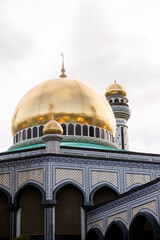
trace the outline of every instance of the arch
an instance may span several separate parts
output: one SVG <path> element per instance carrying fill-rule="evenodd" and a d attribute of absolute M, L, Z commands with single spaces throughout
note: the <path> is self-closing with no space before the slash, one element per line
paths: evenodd
<path fill-rule="evenodd" d="M 85 240 L 94 240 L 92 239 L 97 240 L 103 240 L 104 238 L 104 237 L 101 231 L 97 228 L 93 228 L 89 230 L 86 236 Z"/>
<path fill-rule="evenodd" d="M 119 99 L 115 99 L 114 102 L 115 103 L 119 103 Z"/>
<path fill-rule="evenodd" d="M 104 129 L 101 129 L 101 138 L 104 139 Z"/>
<path fill-rule="evenodd" d="M 72 184 L 68 184 L 62 187 L 61 187 L 57 193 L 56 200 L 57 198 L 57 203 L 55 206 L 55 230 L 56 238 L 57 240 L 66 239 L 71 239 L 80 240 L 81 238 L 81 221 L 82 223 L 81 216 L 82 218 L 81 213 L 82 198 L 83 196 L 81 191 L 76 187 Z"/>
<path fill-rule="evenodd" d="M 33 130 L 33 138 L 36 138 L 37 136 L 37 127 L 34 127 Z"/>
<path fill-rule="evenodd" d="M 31 128 L 28 128 L 27 131 L 27 139 L 30 139 L 31 137 Z"/>
<path fill-rule="evenodd" d="M 42 124 L 39 128 L 39 137 L 43 136 L 43 130 L 44 126 Z"/>
<path fill-rule="evenodd" d="M 83 136 L 88 136 L 88 126 L 84 125 L 83 128 Z"/>
<path fill-rule="evenodd" d="M 3 192 L 6 196 L 8 201 L 8 205 L 10 205 L 12 202 L 12 198 L 9 192 L 5 189 L 0 186 L 0 192 Z"/>
<path fill-rule="evenodd" d="M 16 144 L 18 141 L 18 132 L 16 135 Z"/>
<path fill-rule="evenodd" d="M 31 186 L 37 189 L 41 192 L 42 198 L 42 203 L 44 202 L 46 198 L 46 194 L 43 188 L 38 185 L 38 184 L 32 182 L 28 182 L 22 186 L 16 193 L 14 197 L 14 201 L 15 203 L 19 204 L 21 195 L 22 195 L 29 186 Z"/>
<path fill-rule="evenodd" d="M 74 135 L 74 125 L 73 124 L 69 124 L 68 127 L 68 135 Z"/>
<path fill-rule="evenodd" d="M 64 124 L 61 125 L 63 129 L 63 135 L 66 135 L 66 125 Z"/>
<path fill-rule="evenodd" d="M 89 135 L 90 137 L 94 137 L 94 130 L 93 126 L 90 126 L 89 129 Z"/>
<path fill-rule="evenodd" d="M 132 240 L 159 240 L 160 238 L 160 229 L 159 225 L 157 221 L 153 215 L 147 212 L 140 212 L 136 214 L 132 220 L 131 225 L 130 223 L 129 234 L 129 239 Z"/>
<path fill-rule="evenodd" d="M 95 205 L 99 204 L 106 201 L 111 200 L 120 194 L 119 193 L 113 186 L 112 186 L 108 184 L 104 183 L 99 185 L 93 189 L 90 195 L 90 200 L 92 203 L 93 201 Z M 97 196 L 95 200 L 95 195 L 97 192 Z M 108 190 L 108 194 L 107 192 Z"/>
<path fill-rule="evenodd" d="M 81 135 L 81 126 L 82 125 L 78 124 L 76 126 L 76 135 Z"/>
<path fill-rule="evenodd" d="M 83 189 L 77 184 L 71 181 L 67 181 L 67 182 L 61 184 L 57 187 L 56 188 L 53 193 L 53 202 L 56 203 L 57 203 L 56 198 L 58 191 L 62 188 L 68 185 L 72 185 L 77 188 L 80 193 L 81 193 L 82 197 L 82 200 L 84 204 L 86 200 L 86 195 Z"/>
<path fill-rule="evenodd" d="M 26 140 L 26 130 L 23 130 L 22 135 L 22 140 Z"/>
<path fill-rule="evenodd" d="M 99 138 L 100 136 L 100 132 L 98 127 L 96 127 L 96 137 Z"/>
<path fill-rule="evenodd" d="M 105 240 L 118 240 L 116 239 L 123 240 L 128 240 L 128 232 L 127 228 L 124 223 L 123 223 L 120 221 L 115 221 L 111 222 L 111 223 L 107 229 L 105 235 Z"/>

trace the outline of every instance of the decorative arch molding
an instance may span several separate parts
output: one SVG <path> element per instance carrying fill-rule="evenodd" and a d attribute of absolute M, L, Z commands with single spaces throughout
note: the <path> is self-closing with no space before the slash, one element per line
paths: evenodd
<path fill-rule="evenodd" d="M 154 240 L 159 240 L 160 238 L 160 227 L 158 221 L 156 219 L 151 213 L 147 212 L 140 212 L 136 214 L 132 220 L 130 224 L 129 231 L 129 239 L 131 239 L 131 233 L 133 232 L 131 232 L 135 222 L 137 218 L 142 217 L 140 216 L 147 218 L 145 219 L 149 220 L 152 225 L 154 234 Z"/>
<path fill-rule="evenodd" d="M 96 228 L 91 228 L 88 232 L 86 236 L 85 240 L 89 240 L 93 239 L 93 236 L 97 236 L 97 239 L 100 240 L 104 240 L 104 237 L 102 232 L 99 228 L 95 227 Z"/>
<path fill-rule="evenodd" d="M 6 189 L 1 186 L 0 187 L 0 192 L 3 192 L 7 198 L 9 206 L 10 204 L 11 206 L 12 200 L 12 198 L 10 194 Z"/>
<path fill-rule="evenodd" d="M 32 182 L 28 182 L 22 186 L 16 193 L 14 197 L 14 202 L 18 204 L 19 204 L 20 200 L 20 198 L 23 192 L 25 192 L 25 191 L 29 186 L 33 187 L 37 189 L 41 192 L 42 198 L 42 203 L 45 202 L 46 198 L 46 194 L 43 188 L 37 184 Z"/>
<path fill-rule="evenodd" d="M 53 201 L 55 205 L 57 203 L 56 198 L 58 191 L 64 187 L 68 186 L 66 185 L 71 185 L 75 187 L 80 193 L 82 197 L 83 205 L 85 205 L 86 201 L 86 195 L 84 191 L 79 185 L 72 181 L 69 181 L 65 182 L 56 187 L 54 191 L 53 192 Z"/>
<path fill-rule="evenodd" d="M 93 187 L 95 188 L 91 191 L 90 196 L 89 198 L 91 202 L 93 202 L 93 198 L 95 193 L 100 189 L 104 187 L 106 187 L 110 190 L 116 195 L 117 195 L 117 196 L 121 194 L 119 192 L 112 184 L 108 183 L 104 182 L 106 183 L 102 183 L 98 185 L 95 187 Z"/>
<path fill-rule="evenodd" d="M 124 238 L 122 239 L 127 240 L 128 240 L 128 232 L 127 227 L 122 221 L 118 220 L 119 221 L 114 220 L 114 221 L 110 223 L 105 233 L 105 240 L 110 239 L 111 239 L 109 236 L 111 230 L 112 232 L 112 228 L 114 231 L 113 227 L 114 229 L 114 226 L 116 226 L 120 229 L 122 233 Z"/>

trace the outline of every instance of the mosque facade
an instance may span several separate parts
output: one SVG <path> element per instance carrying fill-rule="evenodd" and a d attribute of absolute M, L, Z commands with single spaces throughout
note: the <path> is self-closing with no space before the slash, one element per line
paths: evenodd
<path fill-rule="evenodd" d="M 7 151 L 0 153 L 0 240 L 8 240 L 25 234 L 36 240 L 113 240 L 117 239 L 122 240 L 160 240 L 160 155 L 134 152 L 129 150 L 127 121 L 131 117 L 125 88 L 115 81 L 106 89 L 105 97 L 85 83 L 67 77 L 62 63 L 62 71 L 60 78 L 47 81 L 31 89 L 22 99 L 16 108 L 12 120 L 12 126 L 13 144 Z"/>

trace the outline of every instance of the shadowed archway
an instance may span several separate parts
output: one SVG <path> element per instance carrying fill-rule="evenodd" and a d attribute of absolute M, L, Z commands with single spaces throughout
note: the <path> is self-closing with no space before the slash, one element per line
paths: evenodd
<path fill-rule="evenodd" d="M 128 231 L 125 225 L 123 225 L 125 224 L 119 221 L 113 221 L 109 226 L 107 229 L 105 236 L 105 240 L 128 240 Z"/>
<path fill-rule="evenodd" d="M 158 223 L 154 216 L 153 216 L 149 213 L 144 212 L 140 212 L 134 217 L 131 223 L 129 231 L 129 239 L 132 240 L 159 240 L 160 238 L 160 228 Z"/>
<path fill-rule="evenodd" d="M 89 230 L 86 236 L 85 240 L 104 240 L 104 237 L 101 231 L 97 228 L 93 228 Z"/>

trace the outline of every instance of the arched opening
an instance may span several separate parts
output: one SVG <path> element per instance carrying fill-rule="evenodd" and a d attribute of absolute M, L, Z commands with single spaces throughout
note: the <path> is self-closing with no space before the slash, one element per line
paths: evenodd
<path fill-rule="evenodd" d="M 96 136 L 98 139 L 100 135 L 99 131 L 99 128 L 97 126 L 96 131 Z"/>
<path fill-rule="evenodd" d="M 44 126 L 40 126 L 39 129 L 39 137 L 43 136 L 43 130 Z"/>
<path fill-rule="evenodd" d="M 89 136 L 94 137 L 94 129 L 91 125 L 89 128 Z"/>
<path fill-rule="evenodd" d="M 116 99 L 115 98 L 114 103 L 119 103 L 119 101 L 120 100 Z"/>
<path fill-rule="evenodd" d="M 129 235 L 129 239 L 132 240 L 159 240 L 160 238 L 160 229 L 157 221 L 151 214 L 147 213 L 138 213 L 134 218 L 130 226 Z"/>
<path fill-rule="evenodd" d="M 123 223 L 119 221 L 114 221 L 116 222 L 112 222 L 108 228 L 105 235 L 105 240 L 128 240 L 128 231 L 126 227 Z"/>
<path fill-rule="evenodd" d="M 74 128 L 73 124 L 69 124 L 68 127 L 68 135 L 74 135 Z"/>
<path fill-rule="evenodd" d="M 6 195 L 1 191 L 0 192 L 0 240 L 9 240 L 10 238 L 10 212 L 8 206 L 8 200 Z"/>
<path fill-rule="evenodd" d="M 20 199 L 20 217 L 21 215 L 20 224 L 20 234 L 23 235 L 27 235 L 31 236 L 32 239 L 37 240 L 44 240 L 44 209 L 42 205 L 42 195 L 40 191 L 36 188 L 32 186 L 29 186 L 25 188 L 21 194 Z"/>
<path fill-rule="evenodd" d="M 90 229 L 86 236 L 85 240 L 103 240 L 104 238 L 104 237 L 101 231 L 97 228 L 92 228 L 94 229 Z"/>
<path fill-rule="evenodd" d="M 18 134 L 16 134 L 16 144 L 18 141 Z"/>
<path fill-rule="evenodd" d="M 88 128 L 85 124 L 83 127 L 83 136 L 88 136 Z"/>
<path fill-rule="evenodd" d="M 66 125 L 64 124 L 61 125 L 63 129 L 63 135 L 66 135 Z"/>
<path fill-rule="evenodd" d="M 81 238 L 81 211 L 82 199 L 82 195 L 78 189 L 72 185 L 69 185 L 65 186 L 59 190 L 56 197 L 57 203 L 55 207 L 55 228 L 56 240 L 64 240 L 62 239 L 69 240 L 80 240 Z"/>
<path fill-rule="evenodd" d="M 113 190 L 107 186 L 104 186 L 98 189 L 98 190 L 94 192 L 93 199 L 94 204 L 95 206 L 102 203 L 106 202 L 106 201 L 114 199 L 114 198 L 119 195 Z"/>
<path fill-rule="evenodd" d="M 27 131 L 27 139 L 30 139 L 31 137 L 31 131 L 30 127 Z"/>
<path fill-rule="evenodd" d="M 26 140 L 26 130 L 23 130 L 22 136 L 22 140 Z"/>
<path fill-rule="evenodd" d="M 101 129 L 101 138 L 104 139 L 104 129 Z"/>
<path fill-rule="evenodd" d="M 76 126 L 76 135 L 81 135 L 81 127 L 78 123 Z"/>
<path fill-rule="evenodd" d="M 19 141 L 21 141 L 21 132 L 19 132 Z"/>
<path fill-rule="evenodd" d="M 33 130 L 33 138 L 36 138 L 37 136 L 37 127 L 34 127 Z"/>

